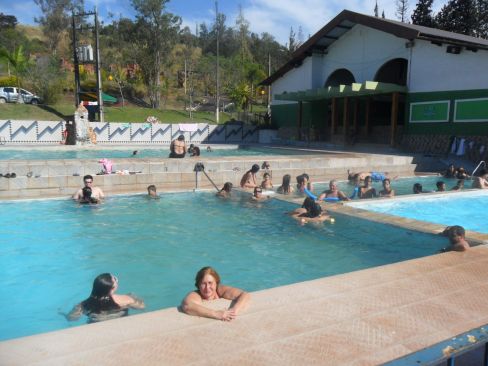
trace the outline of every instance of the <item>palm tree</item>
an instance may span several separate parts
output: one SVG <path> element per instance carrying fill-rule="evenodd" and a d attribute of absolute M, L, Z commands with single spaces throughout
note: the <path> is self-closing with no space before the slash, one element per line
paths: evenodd
<path fill-rule="evenodd" d="M 0 60 L 3 60 L 12 65 L 17 82 L 18 91 L 19 95 L 17 99 L 17 103 L 23 103 L 23 98 L 21 98 L 20 87 L 20 76 L 22 72 L 26 70 L 28 64 L 28 60 L 23 51 L 23 46 L 22 45 L 10 52 L 4 47 L 0 48 Z"/>

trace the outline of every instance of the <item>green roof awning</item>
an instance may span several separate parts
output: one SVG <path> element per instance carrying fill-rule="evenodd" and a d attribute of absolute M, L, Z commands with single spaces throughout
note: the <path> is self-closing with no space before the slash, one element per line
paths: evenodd
<path fill-rule="evenodd" d="M 93 101 L 97 101 L 97 93 L 95 92 L 80 92 L 80 96 L 81 96 L 83 100 Z M 116 103 L 118 99 L 108 94 L 102 92 L 102 98 L 104 103 Z"/>
<path fill-rule="evenodd" d="M 387 94 L 395 92 L 405 93 L 409 89 L 405 86 L 394 84 L 371 81 L 367 81 L 363 83 L 353 83 L 350 85 L 341 85 L 334 87 L 327 87 L 293 92 L 278 94 L 273 97 L 277 100 L 284 101 L 310 101 L 346 97 L 354 97 L 374 95 Z"/>

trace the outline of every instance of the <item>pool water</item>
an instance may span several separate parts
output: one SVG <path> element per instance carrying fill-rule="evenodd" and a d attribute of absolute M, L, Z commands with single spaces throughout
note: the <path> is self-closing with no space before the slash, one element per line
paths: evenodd
<path fill-rule="evenodd" d="M 0 339 L 7 339 L 84 324 L 86 319 L 70 324 L 57 311 L 69 311 L 73 305 L 89 296 L 94 278 L 100 273 L 111 272 L 119 277 L 119 293 L 133 292 L 145 300 L 148 311 L 179 305 L 186 293 L 193 290 L 194 276 L 201 267 L 211 265 L 219 271 L 224 283 L 252 291 L 333 275 L 433 254 L 446 245 L 444 238 L 344 216 L 336 216 L 335 224 L 328 223 L 300 225 L 285 213 L 296 206 L 274 199 L 260 203 L 250 202 L 248 196 L 236 194 L 231 200 L 220 199 L 210 192 L 163 194 L 160 200 L 149 200 L 143 195 L 110 197 L 100 206 L 81 206 L 69 200 L 50 200 L 7 202 L 0 203 L 0 265 L 2 272 L 0 279 L 0 307 L 3 319 L 0 325 Z"/>
<path fill-rule="evenodd" d="M 488 191 L 472 191 L 474 192 L 452 193 L 433 195 L 419 195 L 417 197 L 406 200 L 393 200 L 369 201 L 367 205 L 358 204 L 356 207 L 378 212 L 435 223 L 448 226 L 457 225 L 462 225 L 465 229 L 488 234 L 488 229 L 486 211 L 488 204 Z"/>
<path fill-rule="evenodd" d="M 448 191 L 456 185 L 458 179 L 453 179 L 436 176 L 415 176 L 413 177 L 399 178 L 391 180 L 391 186 L 395 191 L 395 196 L 413 194 L 413 185 L 418 182 L 422 185 L 424 191 L 431 192 L 437 190 L 436 183 L 439 181 L 443 181 L 446 185 L 446 190 Z M 338 186 L 339 190 L 343 191 L 347 196 L 351 196 L 355 187 L 346 181 L 339 181 Z M 314 190 L 319 193 L 329 188 L 327 183 L 322 183 L 318 184 L 314 184 Z M 377 192 L 381 191 L 383 189 L 382 182 L 373 182 L 373 186 Z M 470 188 L 472 184 L 470 180 L 465 181 L 466 188 Z"/>
<path fill-rule="evenodd" d="M 140 149 L 136 148 L 123 150 L 117 149 L 110 149 L 104 150 L 88 148 L 84 150 L 44 150 L 40 149 L 32 150 L 11 150 L 0 148 L 0 160 L 42 160 L 65 159 L 94 159 L 107 158 L 111 159 L 116 158 L 167 158 L 170 152 L 169 147 L 165 146 L 160 149 Z M 211 152 L 207 152 L 205 147 L 201 147 L 201 157 L 251 156 L 274 155 L 306 155 L 312 153 L 308 151 L 289 149 L 254 147 L 243 147 L 233 149 L 222 149 L 214 148 Z M 134 150 L 137 150 L 137 154 L 133 155 Z"/>

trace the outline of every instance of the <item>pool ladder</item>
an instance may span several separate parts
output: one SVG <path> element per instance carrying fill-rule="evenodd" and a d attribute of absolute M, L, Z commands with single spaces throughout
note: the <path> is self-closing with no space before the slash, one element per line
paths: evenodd
<path fill-rule="evenodd" d="M 474 175 L 482 165 L 483 166 L 486 168 L 486 162 L 484 161 L 480 161 L 479 163 L 473 171 L 471 175 L 471 176 L 475 176 Z"/>
<path fill-rule="evenodd" d="M 210 181 L 217 191 L 220 191 L 216 184 L 213 181 L 206 172 L 205 169 L 204 164 L 200 162 L 199 162 L 194 165 L 195 178 L 195 190 L 198 189 L 198 174 L 201 172 L 206 176 L 209 181 Z"/>

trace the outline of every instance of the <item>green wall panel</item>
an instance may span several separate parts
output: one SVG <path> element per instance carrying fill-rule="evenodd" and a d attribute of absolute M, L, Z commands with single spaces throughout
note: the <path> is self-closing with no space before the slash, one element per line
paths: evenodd
<path fill-rule="evenodd" d="M 449 122 L 450 101 L 437 101 L 435 102 L 416 102 L 410 103 L 410 123 L 431 122 Z"/>
<path fill-rule="evenodd" d="M 454 122 L 479 122 L 488 121 L 488 98 L 481 98 L 479 99 L 474 99 L 456 100 L 455 103 Z"/>
<path fill-rule="evenodd" d="M 480 89 L 478 90 L 470 90 L 450 91 L 423 93 L 408 93 L 406 101 L 408 106 L 405 110 L 406 116 L 405 120 L 410 122 L 410 107 L 411 103 L 433 103 L 437 102 L 450 101 L 450 106 L 448 122 L 435 122 L 407 123 L 405 133 L 410 134 L 436 134 L 459 135 L 471 135 L 488 136 L 488 117 L 485 121 L 463 122 L 455 122 L 454 109 L 456 100 L 471 99 L 488 98 L 488 89 Z M 484 104 L 480 105 L 476 105 L 476 110 L 471 110 L 472 104 L 463 109 L 463 116 L 478 116 L 484 114 Z M 428 110 L 426 115 L 433 114 L 432 110 Z M 414 119 L 420 117 L 417 115 L 412 115 Z M 416 110 L 415 113 L 422 113 Z M 435 115 L 439 112 L 434 111 Z"/>

